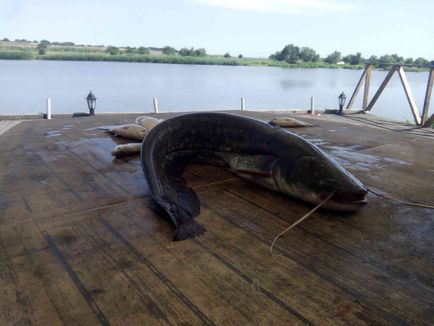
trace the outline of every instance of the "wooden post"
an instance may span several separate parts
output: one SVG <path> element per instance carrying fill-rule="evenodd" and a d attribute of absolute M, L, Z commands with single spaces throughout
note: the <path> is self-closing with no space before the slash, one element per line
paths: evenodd
<path fill-rule="evenodd" d="M 428 113 L 432 91 L 434 78 L 434 67 L 431 67 L 428 80 L 427 85 L 424 103 L 421 120 L 421 123 L 424 128 L 427 121 Z"/>
<path fill-rule="evenodd" d="M 369 94 L 370 79 L 372 70 L 372 65 L 370 64 L 369 63 L 366 69 L 365 81 L 364 88 L 363 107 L 362 106 L 363 110 L 366 110 L 368 104 Z"/>
<path fill-rule="evenodd" d="M 310 107 L 311 115 L 314 115 L 315 114 L 314 109 L 315 111 L 314 104 L 315 101 L 313 96 L 311 96 Z"/>
<path fill-rule="evenodd" d="M 241 111 L 244 111 L 245 109 L 245 98 L 243 97 L 241 97 Z"/>
<path fill-rule="evenodd" d="M 371 100 L 365 110 L 368 111 L 370 111 L 386 86 L 392 77 L 396 70 L 397 71 L 398 70 L 400 66 L 394 65 L 396 66 L 392 66 L 382 83 L 372 99 Z"/>
<path fill-rule="evenodd" d="M 411 89 L 409 85 L 404 71 L 401 65 L 398 70 L 399 75 L 409 104 L 412 111 L 412 112 L 414 119 L 416 125 L 421 125 L 421 118 L 418 111 Z"/>
<path fill-rule="evenodd" d="M 430 127 L 433 123 L 434 125 L 434 112 L 428 120 L 427 120 L 423 126 L 424 127 Z"/>
<path fill-rule="evenodd" d="M 359 91 L 363 81 L 367 73 L 368 69 L 371 69 L 371 64 L 367 64 L 360 78 L 352 95 L 350 99 L 346 108 L 346 109 L 350 109 L 351 108 L 356 97 Z"/>
<path fill-rule="evenodd" d="M 159 113 L 158 102 L 157 98 L 155 96 L 153 99 L 153 103 L 154 113 Z"/>
<path fill-rule="evenodd" d="M 52 116 L 51 104 L 51 100 L 50 98 L 46 98 L 46 119 L 51 120 Z"/>

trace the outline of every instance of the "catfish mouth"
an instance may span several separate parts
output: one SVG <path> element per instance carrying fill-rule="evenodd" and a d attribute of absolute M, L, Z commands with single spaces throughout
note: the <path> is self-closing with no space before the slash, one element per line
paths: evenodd
<path fill-rule="evenodd" d="M 326 202 L 324 207 L 339 210 L 347 210 L 349 211 L 356 210 L 367 203 L 367 198 L 368 190 L 363 189 L 355 192 L 348 193 L 344 193 L 336 192 L 327 203 Z M 320 194 L 318 198 L 321 201 L 328 197 L 331 193 L 324 192 Z"/>

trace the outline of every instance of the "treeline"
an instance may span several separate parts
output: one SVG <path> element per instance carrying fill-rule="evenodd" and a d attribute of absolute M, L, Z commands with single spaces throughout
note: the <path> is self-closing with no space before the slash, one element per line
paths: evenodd
<path fill-rule="evenodd" d="M 170 46 L 166 46 L 162 48 L 139 46 L 141 47 L 123 47 L 96 45 L 78 45 L 71 42 L 51 42 L 47 40 L 31 41 L 24 39 L 16 39 L 12 41 L 4 37 L 0 42 L 0 59 L 30 59 L 108 61 L 123 61 L 177 63 L 232 65 L 250 65 L 309 68 L 341 68 L 356 69 L 361 68 L 363 64 L 369 62 L 380 68 L 386 68 L 392 64 L 402 64 L 422 66 L 434 65 L 434 62 L 421 57 L 415 59 L 411 58 L 405 58 L 396 54 L 379 56 L 373 55 L 365 59 L 360 52 L 343 56 L 338 50 L 322 58 L 314 49 L 308 47 L 300 47 L 293 44 L 286 45 L 282 50 L 270 55 L 268 59 L 264 58 L 244 58 L 242 54 L 233 57 L 227 52 L 223 55 L 208 55 L 204 48 L 183 47 L 179 50 Z M 427 68 L 408 67 L 413 71 L 421 71 Z"/>
<path fill-rule="evenodd" d="M 368 58 L 363 58 L 360 52 L 343 56 L 340 51 L 335 51 L 323 58 L 313 49 L 308 47 L 300 47 L 290 44 L 284 47 L 281 51 L 277 51 L 276 53 L 269 56 L 269 59 L 279 61 L 283 61 L 290 64 L 318 62 L 322 61 L 329 64 L 344 64 L 357 66 L 368 62 L 381 67 L 385 67 L 391 64 L 426 65 L 434 65 L 434 60 L 430 61 L 421 57 L 415 59 L 411 58 L 405 58 L 396 54 L 391 55 L 387 54 L 379 57 L 373 55 Z"/>

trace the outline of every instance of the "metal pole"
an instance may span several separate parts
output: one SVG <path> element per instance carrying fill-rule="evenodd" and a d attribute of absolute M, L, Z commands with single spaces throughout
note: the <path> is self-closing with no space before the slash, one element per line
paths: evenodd
<path fill-rule="evenodd" d="M 245 109 L 245 98 L 243 97 L 241 97 L 241 111 L 244 111 Z"/>
<path fill-rule="evenodd" d="M 314 96 L 311 96 L 310 103 L 310 110 L 312 115 L 313 115 L 315 114 L 314 109 L 315 111 L 314 105 L 315 107 L 315 101 Z"/>
<path fill-rule="evenodd" d="M 158 102 L 157 98 L 155 96 L 153 99 L 153 103 L 154 113 L 159 113 Z"/>
<path fill-rule="evenodd" d="M 50 120 L 52 117 L 51 103 L 51 99 L 50 98 L 46 98 L 46 119 Z"/>

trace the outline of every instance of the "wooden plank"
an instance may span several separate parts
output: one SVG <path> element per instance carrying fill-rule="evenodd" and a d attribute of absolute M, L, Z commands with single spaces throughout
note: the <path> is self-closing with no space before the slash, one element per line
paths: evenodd
<path fill-rule="evenodd" d="M 363 110 L 366 110 L 367 108 L 369 97 L 369 92 L 370 82 L 372 70 L 372 66 L 370 63 L 367 67 L 367 69 L 365 79 L 364 89 L 363 106 Z"/>
<path fill-rule="evenodd" d="M 421 121 L 422 126 L 426 127 L 430 127 L 427 124 L 428 114 L 430 102 L 432 91 L 434 80 L 434 68 L 433 66 L 430 70 L 427 85 L 425 97 L 424 102 L 423 110 L 422 114 Z"/>
<path fill-rule="evenodd" d="M 399 66 L 392 66 L 389 71 L 379 88 L 369 103 L 366 109 L 366 111 L 370 111 L 371 110 L 381 94 L 385 88 L 395 72 L 396 71 L 399 69 Z"/>
<path fill-rule="evenodd" d="M 46 249 L 46 244 L 38 228 L 33 224 L 10 227 L 0 227 L 0 287 L 1 291 L 0 300 L 1 311 L 0 316 L 0 324 L 23 324 L 27 325 L 36 324 L 41 325 L 94 324 L 99 322 L 86 304 L 79 292 L 73 285 L 50 251 Z"/>
<path fill-rule="evenodd" d="M 89 218 L 81 221 L 80 223 L 50 231 L 57 246 L 83 285 L 86 297 L 90 297 L 111 324 L 140 324 L 161 325 L 183 323 L 190 323 L 196 325 L 201 322 L 193 312 L 175 297 L 168 288 L 151 271 L 138 265 L 125 248 L 119 246 L 110 236 L 109 232 L 95 232 L 95 224 Z"/>
<path fill-rule="evenodd" d="M 399 318 L 395 322 L 408 318 L 414 318 L 418 320 L 428 320 L 434 311 L 423 309 L 425 305 L 434 305 L 434 300 L 429 289 L 419 286 L 414 287 L 407 285 L 407 279 L 396 279 L 384 271 L 360 261 L 355 257 L 322 240 L 311 236 L 303 231 L 297 230 L 280 241 L 279 247 L 284 255 L 315 273 L 325 281 L 331 282 L 367 306 L 376 307 L 376 313 L 386 318 Z M 220 193 L 218 201 L 214 200 L 212 194 L 208 192 L 199 198 L 206 208 L 219 212 L 219 216 L 227 216 L 227 220 L 240 228 L 248 230 L 270 245 L 273 237 L 291 223 L 282 223 L 267 211 L 260 211 L 260 207 L 252 205 L 248 202 L 244 203 L 240 202 L 236 205 L 227 205 L 227 201 L 231 202 L 227 195 Z M 420 305 L 420 309 L 415 309 L 415 305 Z M 386 287 L 388 292 L 382 291 Z M 293 215 L 293 220 L 297 219 Z"/>
<path fill-rule="evenodd" d="M 369 315 L 374 312 L 371 308 L 362 304 L 333 284 L 322 279 L 316 274 L 284 256 L 274 257 L 269 254 L 269 243 L 259 241 L 248 229 L 238 228 L 221 216 L 222 212 L 204 208 L 201 215 L 208 232 L 205 236 L 194 240 L 213 255 L 222 261 L 245 274 L 251 279 L 255 281 L 256 286 L 260 291 L 267 292 L 280 301 L 286 303 L 315 324 L 356 324 L 377 321 L 381 318 L 370 319 Z M 227 204 L 236 205 L 236 200 Z M 333 299 L 329 296 L 333 292 Z"/>
<path fill-rule="evenodd" d="M 299 228 L 309 234 L 354 257 L 363 264 L 367 264 L 391 274 L 394 278 L 406 280 L 408 275 L 413 275 L 416 281 L 407 282 L 416 288 L 421 287 L 429 287 L 434 281 L 432 271 L 434 267 L 434 262 L 428 259 L 419 259 L 427 254 L 427 250 L 425 246 L 427 239 L 426 231 L 433 222 L 422 210 L 411 210 L 407 217 L 405 226 L 387 218 L 381 218 L 383 214 L 381 207 L 385 204 L 383 199 L 376 197 L 369 199 L 369 204 L 359 213 L 350 215 L 324 211 L 318 220 L 306 220 Z M 288 226 L 296 220 L 294 216 L 303 216 L 310 207 L 301 202 L 297 204 L 286 196 L 281 196 L 268 191 L 263 191 L 240 185 L 232 185 L 227 191 L 243 200 L 248 200 L 252 204 L 287 222 Z M 392 218 L 396 215 L 395 211 L 389 211 Z M 397 207 L 396 212 L 404 208 Z M 402 237 L 403 232 L 408 236 Z M 382 241 L 378 241 L 381 237 Z"/>
<path fill-rule="evenodd" d="M 347 109 L 351 109 L 354 101 L 361 87 L 362 83 L 366 76 L 368 71 L 371 67 L 371 64 L 367 64 L 362 74 L 350 99 L 346 108 Z"/>
<path fill-rule="evenodd" d="M 409 104 L 413 115 L 416 126 L 421 124 L 421 118 L 414 99 L 411 89 L 409 84 L 402 66 L 400 66 L 398 70 L 399 75 Z"/>
<path fill-rule="evenodd" d="M 145 220 L 139 216 L 139 212 L 126 214 L 119 218 L 119 214 L 107 217 L 110 228 L 116 229 L 111 234 L 122 243 L 141 261 L 145 259 L 164 275 L 168 280 L 215 324 L 271 324 L 275 323 L 292 324 L 304 324 L 303 319 L 298 314 L 273 300 L 268 296 L 256 289 L 254 285 L 246 280 L 245 276 L 233 270 L 192 241 L 173 242 L 171 239 L 173 232 L 172 226 L 164 222 L 163 228 L 161 216 L 153 214 L 153 218 Z"/>

